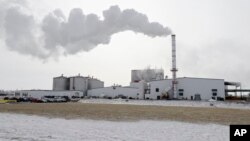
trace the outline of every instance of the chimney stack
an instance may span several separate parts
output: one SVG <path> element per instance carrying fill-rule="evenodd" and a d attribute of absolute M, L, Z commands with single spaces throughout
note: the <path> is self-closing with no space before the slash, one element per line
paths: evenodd
<path fill-rule="evenodd" d="M 175 37 L 176 37 L 173 33 L 171 37 L 172 37 L 172 70 L 171 68 L 172 74 L 172 96 L 171 94 L 170 99 L 177 98 L 177 85 L 176 72 L 178 71 L 176 67 L 176 41 Z"/>

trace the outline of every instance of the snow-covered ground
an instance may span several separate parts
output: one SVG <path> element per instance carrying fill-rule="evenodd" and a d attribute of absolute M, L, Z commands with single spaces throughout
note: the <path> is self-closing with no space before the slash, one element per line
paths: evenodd
<path fill-rule="evenodd" d="M 0 113 L 0 140 L 3 141 L 35 141 L 82 141 L 86 140 L 91 141 L 106 141 L 104 140 L 111 141 L 120 141 L 142 141 L 146 140 L 151 141 L 216 141 L 229 141 L 229 127 L 227 126 L 212 124 L 199 124 L 187 123 L 168 121 L 148 121 L 148 120 L 136 122 L 120 122 L 102 121 L 86 120 L 82 119 L 74 120 L 70 120 L 55 118 L 50 118 L 18 114 L 14 114 Z"/>
<path fill-rule="evenodd" d="M 109 104 L 122 104 L 141 105 L 147 105 L 166 106 L 174 106 L 193 107 L 215 107 L 224 108 L 243 109 L 250 109 L 250 103 L 240 103 L 234 102 L 216 101 L 196 101 L 178 100 L 129 100 L 127 101 L 123 99 L 84 99 L 79 102 L 84 103 L 90 103 Z M 213 106 L 210 105 L 212 104 Z"/>

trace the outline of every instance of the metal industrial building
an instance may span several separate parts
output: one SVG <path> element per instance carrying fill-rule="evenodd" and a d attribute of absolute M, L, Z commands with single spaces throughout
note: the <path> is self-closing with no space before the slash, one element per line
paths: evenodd
<path fill-rule="evenodd" d="M 55 77 L 53 79 L 53 90 L 56 91 L 79 91 L 83 92 L 83 95 L 80 96 L 85 96 L 87 95 L 87 91 L 90 89 L 100 88 L 104 87 L 104 82 L 92 77 L 84 77 L 79 74 L 80 75 L 70 77 L 66 77 L 62 75 L 63 76 Z"/>
<path fill-rule="evenodd" d="M 140 95 L 139 90 L 140 89 L 133 87 L 126 87 L 116 86 L 112 86 L 110 87 L 100 88 L 89 90 L 88 91 L 88 96 L 102 98 L 113 98 L 124 97 L 132 99 L 140 99 L 138 98 L 144 94 L 141 93 Z"/>
<path fill-rule="evenodd" d="M 198 100 L 203 100 L 216 99 L 214 100 L 221 99 L 225 99 L 225 84 L 223 79 L 219 79 L 201 78 L 196 78 L 184 77 L 182 78 L 177 78 L 177 92 L 176 99 Z M 171 86 L 172 88 L 172 79 L 163 79 L 165 80 L 161 80 L 149 82 L 149 89 L 148 93 L 145 94 L 145 99 L 160 99 L 164 96 L 165 96 L 169 95 L 172 91 Z"/>
<path fill-rule="evenodd" d="M 57 91 L 53 90 L 22 90 L 20 91 L 16 91 L 15 93 L 15 97 L 30 97 L 38 99 L 42 99 L 42 97 L 47 96 L 69 96 L 67 97 L 72 98 L 72 96 L 79 97 L 83 95 L 83 92 L 81 91 L 65 91 L 55 90 Z"/>
<path fill-rule="evenodd" d="M 236 92 L 237 88 L 241 86 L 240 83 L 232 82 L 225 82 L 224 79 L 199 78 L 185 77 L 177 78 L 176 54 L 176 36 L 172 34 L 172 66 L 171 70 L 172 74 L 171 80 L 164 76 L 164 69 L 152 69 L 148 68 L 143 70 L 131 70 L 131 81 L 130 86 L 126 86 L 124 87 L 116 85 L 108 87 L 104 87 L 104 82 L 99 80 L 92 77 L 84 77 L 80 75 L 70 77 L 66 77 L 62 75 L 58 77 L 53 77 L 53 90 L 49 90 L 45 91 L 39 90 L 21 91 L 19 95 L 24 95 L 39 98 L 42 96 L 51 95 L 60 96 L 64 95 L 69 96 L 78 96 L 82 97 L 87 96 L 87 97 L 114 98 L 122 97 L 134 99 L 150 99 L 154 100 L 159 99 L 175 99 L 198 100 L 210 100 L 208 99 L 222 100 L 226 97 L 228 92 Z M 234 91 L 228 89 L 228 86 L 235 86 L 236 88 Z"/>
<path fill-rule="evenodd" d="M 88 90 L 88 96 L 100 97 L 103 95 L 111 96 L 112 98 L 119 96 L 117 95 L 130 96 L 131 98 L 140 99 L 176 99 L 199 100 L 207 100 L 211 99 L 220 100 L 225 99 L 227 89 L 225 89 L 229 83 L 224 81 L 223 79 L 199 78 L 193 78 L 189 77 L 177 78 L 177 71 L 178 71 L 176 63 L 176 36 L 172 34 L 172 70 L 171 68 L 172 75 L 172 79 L 167 79 L 167 77 L 164 78 L 164 71 L 161 69 L 156 69 L 134 70 L 131 71 L 131 81 L 130 86 L 124 87 L 111 87 L 95 89 Z"/>
<path fill-rule="evenodd" d="M 160 80 L 156 80 L 148 82 L 142 80 L 139 82 L 131 82 L 129 86 L 124 87 L 118 86 L 105 87 L 105 88 L 92 89 L 88 90 L 88 96 L 93 97 L 109 97 L 113 98 L 121 96 L 124 96 L 128 98 L 139 99 L 149 99 L 153 100 L 166 99 L 171 95 L 172 91 L 172 79 L 162 79 Z M 200 78 L 182 77 L 184 78 L 178 78 L 175 80 L 179 83 L 177 83 L 177 94 L 175 99 L 196 100 L 203 100 L 216 99 L 214 100 L 221 99 L 225 99 L 225 83 L 223 79 Z"/>
<path fill-rule="evenodd" d="M 71 98 L 73 96 L 78 97 L 82 97 L 87 95 L 87 91 L 90 89 L 100 88 L 104 87 L 104 82 L 92 77 L 84 77 L 79 75 L 71 77 L 66 77 L 62 75 L 61 76 L 53 78 L 53 89 L 51 90 L 24 90 L 16 91 L 15 93 L 15 97 L 30 97 L 40 99 L 44 96 L 67 96 Z"/>
<path fill-rule="evenodd" d="M 113 85 L 115 86 L 100 88 L 92 89 L 88 90 L 88 94 L 86 94 L 90 97 L 101 97 L 99 98 L 107 97 L 112 98 L 121 97 L 125 97 L 131 99 L 144 99 L 145 97 L 145 91 L 147 88 L 147 83 L 145 81 L 142 81 L 138 82 L 134 82 L 129 85 L 131 86 L 124 86 L 126 87 L 119 86 Z"/>

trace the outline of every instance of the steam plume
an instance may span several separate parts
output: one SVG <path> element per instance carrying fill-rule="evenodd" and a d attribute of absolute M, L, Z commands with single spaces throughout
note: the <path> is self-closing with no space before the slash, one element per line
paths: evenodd
<path fill-rule="evenodd" d="M 148 67 L 142 70 L 132 70 L 132 82 L 137 82 L 143 80 L 147 82 L 149 82 L 155 80 L 159 80 L 164 79 L 164 70 L 162 69 L 151 69 L 149 65 Z"/>
<path fill-rule="evenodd" d="M 84 15 L 82 9 L 76 8 L 71 10 L 68 19 L 60 9 L 55 10 L 44 17 L 40 23 L 35 20 L 34 16 L 31 15 L 24 12 L 25 7 L 20 4 L 14 4 L 16 5 L 11 4 L 4 10 L 2 15 L 0 15 L 0 33 L 2 30 L 5 38 L 5 43 L 9 49 L 24 54 L 28 54 L 43 59 L 59 55 L 61 49 L 66 54 L 74 54 L 83 51 L 89 51 L 100 44 L 109 44 L 112 35 L 121 32 L 128 30 L 138 33 L 144 34 L 150 37 L 162 36 L 166 36 L 171 33 L 168 28 L 156 22 L 149 22 L 147 16 L 132 9 L 121 10 L 118 6 L 112 6 L 107 10 L 103 11 L 103 21 L 97 15 L 93 14 Z"/>

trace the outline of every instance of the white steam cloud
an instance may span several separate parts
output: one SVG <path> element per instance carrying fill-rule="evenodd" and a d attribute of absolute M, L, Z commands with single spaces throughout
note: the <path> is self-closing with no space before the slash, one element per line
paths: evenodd
<path fill-rule="evenodd" d="M 84 15 L 82 9 L 76 8 L 71 10 L 68 19 L 60 9 L 55 10 L 44 17 L 42 21 L 39 23 L 35 20 L 34 16 L 24 11 L 25 7 L 14 0 L 0 2 L 0 23 L 0 37 L 3 35 L 6 45 L 11 50 L 16 51 L 22 54 L 27 54 L 38 58 L 45 59 L 52 56 L 56 57 L 60 54 L 60 50 L 63 50 L 64 54 L 74 54 L 83 51 L 89 51 L 100 44 L 109 44 L 112 35 L 116 33 L 128 30 L 138 33 L 141 33 L 151 37 L 171 35 L 170 29 L 156 22 L 149 22 L 147 16 L 132 9 L 121 10 L 118 6 L 112 6 L 107 10 L 103 11 L 103 21 L 97 15 L 93 14 Z M 2 7 L 4 3 L 6 7 Z"/>
<path fill-rule="evenodd" d="M 160 80 L 164 79 L 164 70 L 162 69 L 151 69 L 150 66 L 142 70 L 132 70 L 132 74 L 130 75 L 132 75 L 131 82 L 138 82 L 142 80 L 145 80 L 143 81 L 148 82 L 156 80 Z"/>

